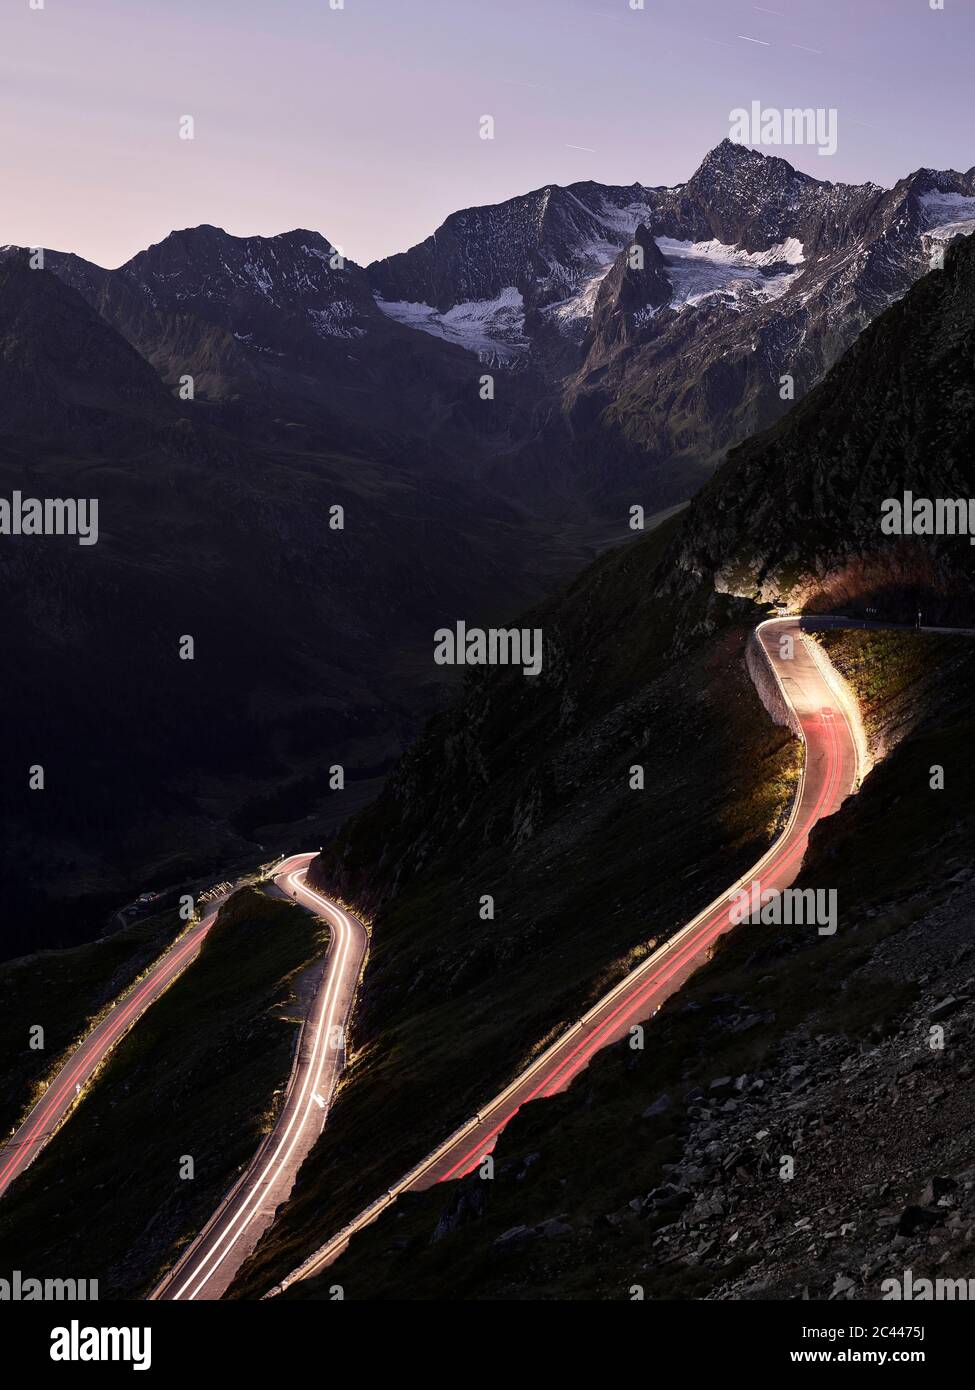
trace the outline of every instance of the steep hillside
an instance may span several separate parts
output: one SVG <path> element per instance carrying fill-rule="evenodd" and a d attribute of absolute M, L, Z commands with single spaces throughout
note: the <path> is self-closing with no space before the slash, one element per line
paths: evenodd
<path fill-rule="evenodd" d="M 526 1106 L 498 1141 L 494 1179 L 473 1176 L 405 1198 L 357 1238 L 323 1278 L 292 1287 L 290 1298 L 324 1298 L 338 1284 L 347 1299 L 880 1299 L 887 1279 L 968 1278 L 975 1245 L 975 1083 L 970 1057 L 975 1020 L 975 941 L 970 844 L 975 828 L 975 779 L 966 751 L 975 730 L 975 651 L 968 639 L 893 636 L 829 635 L 848 652 L 869 647 L 871 684 L 902 688 L 906 660 L 924 717 L 837 817 L 821 825 L 799 884 L 838 891 L 841 930 L 829 942 L 795 927 L 749 926 L 723 938 L 714 958 L 648 1025 L 644 1051 L 622 1044 L 598 1054 L 565 1094 Z M 945 790 L 931 790 L 929 770 L 936 762 L 946 770 Z"/>
<path fill-rule="evenodd" d="M 185 925 L 174 910 L 131 923 L 100 940 L 70 950 L 44 951 L 0 964 L 0 1052 L 5 1060 L 0 1082 L 0 1131 L 5 1137 L 15 1129 L 37 1097 L 37 1089 L 57 1068 L 61 1059 L 88 1030 L 90 1023 L 168 947 Z M 31 1047 L 32 1029 L 39 1025 L 44 1031 L 42 1048 Z"/>
<path fill-rule="evenodd" d="M 577 535 L 547 529 L 470 479 L 432 479 L 408 444 L 399 458 L 344 454 L 296 427 L 271 438 L 237 434 L 200 402 L 174 398 L 141 356 L 79 294 L 52 275 L 9 253 L 0 266 L 0 496 L 97 500 L 98 543 L 82 547 L 74 536 L 0 536 L 0 619 L 15 661 L 5 662 L 0 687 L 17 746 L 0 789 L 0 861 L 8 915 L 0 950 L 7 956 L 100 935 L 110 911 L 143 890 L 218 871 L 221 864 L 259 861 L 287 823 L 298 821 L 315 846 L 357 802 L 356 783 L 375 782 L 439 698 L 441 671 L 425 660 L 439 622 L 508 611 L 534 597 L 592 553 Z M 333 764 L 343 765 L 350 790 L 323 798 Z M 29 768 L 44 767 L 45 789 L 31 789 Z M 183 637 L 194 638 L 193 660 L 179 656 Z"/>
<path fill-rule="evenodd" d="M 808 609 L 859 612 L 912 621 L 920 608 L 924 622 L 973 622 L 971 546 L 966 535 L 887 535 L 881 531 L 882 503 L 908 493 L 927 499 L 967 498 L 974 490 L 975 392 L 971 366 L 975 352 L 975 238 L 967 236 L 949 248 L 944 269 L 930 274 L 869 327 L 835 370 L 777 426 L 738 448 L 692 505 L 674 551 L 675 587 L 693 592 L 701 581 L 721 591 L 767 600 L 781 595 Z"/>
<path fill-rule="evenodd" d="M 790 165 L 725 141 L 710 154 L 688 183 L 662 197 L 647 220 L 665 264 L 647 275 L 643 295 L 632 291 L 640 275 L 627 276 L 630 303 L 608 316 L 599 300 L 613 295 L 610 276 L 603 282 L 583 364 L 566 383 L 564 399 L 580 456 L 600 478 L 600 486 L 625 500 L 637 465 L 659 484 L 694 491 L 728 448 L 775 421 L 808 392 L 856 339 L 861 330 L 928 271 L 934 250 L 975 223 L 975 174 L 922 170 L 889 189 L 826 184 L 795 171 Z M 657 288 L 661 270 L 671 284 L 671 294 L 662 297 Z"/>
<path fill-rule="evenodd" d="M 174 425 L 179 415 L 164 386 L 143 358 L 93 313 L 78 293 L 61 286 L 48 272 L 30 269 L 26 254 L 9 251 L 0 257 L 0 436 L 20 437 L 52 447 L 112 442 L 123 447 L 134 421 L 142 427 Z"/>
<path fill-rule="evenodd" d="M 745 672 L 742 653 L 750 606 L 701 598 L 696 638 L 680 646 L 673 641 L 679 612 L 653 595 L 652 577 L 668 542 L 669 527 L 607 555 L 558 597 L 525 619 L 544 631 L 545 662 L 537 679 L 500 668 L 474 675 L 459 706 L 441 716 L 401 762 L 375 805 L 355 820 L 311 870 L 316 882 L 371 914 L 373 930 L 370 958 L 355 1017 L 351 1064 L 319 1145 L 302 1170 L 294 1197 L 244 1275 L 242 1289 L 262 1289 L 406 1169 L 524 1065 L 540 1046 L 759 855 L 771 841 L 789 806 L 798 766 L 794 739 L 769 721 Z M 645 788 L 631 787 L 633 765 L 644 767 Z M 484 895 L 493 898 L 493 917 L 482 916 Z"/>
<path fill-rule="evenodd" d="M 397 1162 L 400 1174 L 530 1056 L 560 1015 L 537 1001 L 588 1001 L 629 960 L 689 917 L 745 868 L 787 804 L 795 754 L 759 708 L 741 666 L 742 635 L 774 592 L 764 576 L 824 542 L 853 568 L 879 517 L 850 496 L 899 482 L 899 457 L 916 467 L 907 478 L 964 487 L 973 355 L 968 342 L 975 271 L 972 243 L 960 242 L 946 263 L 888 311 L 827 382 L 768 435 L 735 452 L 683 522 L 605 558 L 530 622 L 546 630 L 546 672 L 532 683 L 496 672 L 470 682 L 466 700 L 406 755 L 378 800 L 311 869 L 317 882 L 374 913 L 374 946 L 356 1025 L 357 1056 L 328 1131 L 242 1290 L 270 1283 L 381 1189 Z M 833 939 L 744 931 L 722 946 L 705 982 L 671 1003 L 648 1058 L 599 1058 L 564 1099 L 528 1106 L 509 1140 L 520 1156 L 506 1170 L 518 1195 L 475 1238 L 519 1253 L 525 1226 L 529 1269 L 540 1236 L 599 1235 L 592 1280 L 578 1241 L 557 1276 L 560 1291 L 598 1290 L 604 1223 L 609 1248 L 645 1205 L 655 1232 L 694 1202 L 694 1217 L 653 1245 L 662 1259 L 705 1260 L 702 1289 L 726 1288 L 762 1257 L 771 1237 L 757 1209 L 742 1227 L 719 1226 L 728 1259 L 697 1228 L 737 1210 L 738 1167 L 768 1181 L 771 1147 L 738 1160 L 746 1123 L 789 1154 L 817 1120 L 777 1116 L 810 1067 L 810 1036 L 919 1028 L 938 988 L 914 971 L 921 932 L 884 955 L 886 934 L 941 908 L 945 892 L 933 855 L 949 878 L 963 869 L 970 786 L 957 761 L 971 713 L 962 694 L 975 656 L 941 645 L 906 664 L 875 641 L 890 723 L 872 734 L 902 744 L 853 801 L 816 831 L 803 881 L 839 892 L 845 930 Z M 927 539 L 932 606 L 973 601 L 966 538 Z M 590 1129 L 590 1088 L 612 1067 L 607 1117 L 639 1064 L 639 1104 L 627 1100 L 625 1145 L 638 1144 L 642 1159 L 620 1163 L 607 1128 Z M 524 1179 L 550 1113 L 570 1124 L 539 1216 L 507 1218 L 535 1201 Z M 461 1198 L 445 1190 L 421 1199 L 426 1246 L 482 1212 L 486 1198 L 468 1183 Z M 921 1165 L 905 1122 L 903 1155 L 875 1195 L 886 1220 L 891 1199 L 907 1204 Z M 820 1173 L 795 1220 L 825 1219 L 824 1242 L 844 1204 L 830 1201 Z M 959 934 L 950 915 L 931 919 L 945 935 L 944 988 L 963 988 L 954 961 Z M 411 1218 L 392 1215 L 364 1248 L 386 1261 L 398 1222 L 414 1255 Z M 480 1244 L 468 1272 L 474 1296 L 493 1289 L 494 1254 Z M 861 1088 L 870 1070 L 840 1041 L 826 1050 Z M 926 768 L 935 763 L 954 768 L 952 798 L 934 795 Z M 627 765 L 652 760 L 642 801 L 625 789 Z M 967 1174 L 963 1126 L 952 1129 L 953 1182 Z M 882 1133 L 885 1102 L 866 1088 L 869 1121 Z M 658 1293 L 667 1280 L 651 1264 L 632 1271 L 623 1288 L 647 1275 Z M 887 1073 L 909 1064 L 909 1039 L 902 1030 Z M 853 970 L 864 969 L 864 997 L 840 996 Z M 588 1161 L 571 1182 L 565 1174 L 583 1137 Z M 497 896 L 496 920 L 478 921 L 481 894 Z M 445 1263 L 434 1251 L 417 1266 L 439 1279 Z M 614 968 L 598 970 L 596 946 L 612 943 Z M 873 591 L 850 584 L 844 596 L 872 606 Z M 388 1295 L 380 1268 L 355 1276 Z M 932 822 L 914 841 L 919 802 Z M 851 681 L 861 680 L 864 662 L 844 662 Z M 668 1164 L 687 1162 L 667 1193 Z M 788 1206 L 769 1220 L 788 1234 Z M 906 920 L 897 903 L 918 897 Z M 735 593 L 720 577 L 735 568 Z"/>

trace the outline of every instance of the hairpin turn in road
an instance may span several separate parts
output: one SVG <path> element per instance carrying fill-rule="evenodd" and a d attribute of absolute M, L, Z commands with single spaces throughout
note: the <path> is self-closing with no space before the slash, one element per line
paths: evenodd
<path fill-rule="evenodd" d="M 755 633 L 805 750 L 803 769 L 787 825 L 777 840 L 753 867 L 649 957 L 576 1022 L 526 1070 L 443 1143 L 303 1263 L 265 1297 L 277 1296 L 295 1282 L 318 1274 L 336 1259 L 356 1232 L 372 1222 L 403 1192 L 420 1190 L 471 1172 L 493 1148 L 498 1135 L 523 1104 L 564 1090 L 596 1051 L 623 1037 L 633 1025 L 647 1019 L 706 960 L 716 939 L 730 927 L 729 898 L 744 886 L 758 879 L 763 889 L 785 890 L 798 874 L 812 828 L 822 818 L 833 813 L 858 785 L 864 769 L 865 743 L 858 713 L 824 654 L 804 635 L 801 627 L 818 625 L 796 617 L 773 618 L 759 625 Z"/>
<path fill-rule="evenodd" d="M 270 1133 L 197 1238 L 151 1294 L 150 1299 L 174 1301 L 219 1300 L 271 1222 L 279 1205 L 288 1199 L 299 1168 L 323 1129 L 335 1087 L 344 1065 L 346 1028 L 369 943 L 366 929 L 359 920 L 311 888 L 305 878 L 313 853 L 291 856 L 275 869 L 273 879 L 280 889 L 310 911 L 327 919 L 332 934 L 323 974 L 313 1006 L 302 1029 L 284 1104 Z"/>

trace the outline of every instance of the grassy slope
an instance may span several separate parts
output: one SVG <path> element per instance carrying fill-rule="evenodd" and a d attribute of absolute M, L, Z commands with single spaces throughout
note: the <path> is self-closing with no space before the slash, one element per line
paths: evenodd
<path fill-rule="evenodd" d="M 406 1169 L 522 1067 L 539 1043 L 571 1021 L 650 947 L 680 925 L 763 851 L 788 806 L 798 765 L 795 743 L 771 724 L 743 670 L 744 629 L 730 624 L 728 610 L 679 614 L 653 598 L 652 575 L 669 537 L 662 532 L 604 557 L 529 621 L 546 629 L 548 675 L 535 682 L 499 670 L 472 682 L 460 708 L 436 721 L 431 733 L 406 757 L 377 805 L 356 821 L 324 864 L 320 881 L 357 903 L 380 887 L 386 894 L 374 907 L 373 944 L 355 1027 L 355 1053 L 320 1144 L 306 1165 L 291 1203 L 244 1273 L 240 1290 L 260 1293 Z M 636 761 L 647 767 L 646 790 L 629 791 L 626 771 Z M 477 902 L 484 892 L 496 896 L 496 920 L 480 921 Z M 703 625 L 697 638 L 679 638 L 694 622 Z"/>
<path fill-rule="evenodd" d="M 830 630 L 817 635 L 832 661 L 853 687 L 860 705 L 871 750 L 881 756 L 915 726 L 929 704 L 933 679 L 938 688 L 947 688 L 955 672 L 962 673 L 968 669 L 970 645 L 969 640 L 900 631 Z"/>
<path fill-rule="evenodd" d="M 204 1224 L 238 1170 L 250 1158 L 271 1121 L 276 1102 L 272 1099 L 289 1075 L 298 1023 L 287 1009 L 296 973 L 321 955 L 327 939 L 323 927 L 301 909 L 253 890 L 236 893 L 212 929 L 196 962 L 149 1011 L 113 1054 L 82 1106 L 0 1205 L 0 1267 L 26 1270 L 36 1277 L 72 1274 L 99 1280 L 101 1297 L 137 1295 L 150 1285 L 182 1244 Z M 177 1177 L 182 1154 L 194 1157 L 196 1176 L 191 1182 Z"/>
<path fill-rule="evenodd" d="M 804 1026 L 812 1036 L 842 1034 L 866 1041 L 882 1036 L 912 1002 L 912 982 L 875 975 L 869 990 L 845 992 L 845 983 L 882 942 L 890 942 L 945 899 L 947 878 L 970 863 L 975 821 L 975 769 L 968 754 L 975 731 L 975 644 L 964 640 L 880 634 L 831 635 L 828 644 L 855 680 L 858 660 L 864 673 L 860 688 L 896 700 L 909 686 L 925 711 L 913 733 L 868 778 L 858 796 L 818 829 L 800 883 L 838 889 L 841 929 L 833 939 L 809 937 L 793 927 L 750 927 L 723 939 L 714 959 L 663 1010 L 651 1027 L 644 1053 L 618 1047 L 600 1053 L 565 1095 L 527 1106 L 499 1140 L 497 1178 L 489 1184 L 476 1178 L 406 1199 L 358 1238 L 322 1281 L 295 1287 L 294 1297 L 323 1297 L 328 1284 L 341 1283 L 351 1298 L 623 1298 L 637 1268 L 648 1297 L 692 1297 L 706 1294 L 717 1278 L 715 1261 L 704 1260 L 695 1271 L 647 1262 L 650 1237 L 646 1224 L 611 1228 L 602 1217 L 667 1178 L 663 1165 L 679 1156 L 685 1109 L 679 1101 L 664 1117 L 640 1118 L 663 1091 L 678 1099 L 716 1077 L 776 1067 L 783 1038 Z M 519 1225 L 534 1226 L 557 1216 L 571 1229 L 548 1239 L 496 1244 L 497 1237 Z M 927 770 L 936 762 L 946 767 L 946 790 L 930 791 Z M 840 1152 L 848 1147 L 839 1128 Z"/>
<path fill-rule="evenodd" d="M 129 926 L 100 941 L 69 950 L 44 952 L 0 964 L 0 1057 L 4 1058 L 0 1081 L 0 1134 L 8 1134 L 33 1102 L 39 1084 L 57 1069 L 61 1058 L 88 1029 L 89 1021 L 144 971 L 178 933 L 183 925 L 175 913 L 163 913 Z M 29 1045 L 31 1027 L 44 1027 L 44 1049 L 34 1052 Z"/>

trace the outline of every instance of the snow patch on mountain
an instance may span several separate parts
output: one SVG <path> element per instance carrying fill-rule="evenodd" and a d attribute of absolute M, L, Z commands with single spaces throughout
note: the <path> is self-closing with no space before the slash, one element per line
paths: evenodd
<path fill-rule="evenodd" d="M 414 303 L 406 301 L 386 301 L 377 295 L 376 302 L 380 310 L 390 318 L 404 325 L 442 338 L 476 354 L 481 361 L 502 363 L 515 360 L 527 351 L 528 342 L 524 334 L 525 314 L 523 297 L 515 287 L 509 286 L 492 299 L 459 303 L 443 313 L 425 303 Z"/>
<path fill-rule="evenodd" d="M 325 309 L 308 309 L 307 314 L 319 336 L 334 338 L 360 338 L 365 336 L 366 330 L 358 324 L 356 307 L 348 300 L 337 300 Z"/>
<path fill-rule="evenodd" d="M 755 269 L 783 264 L 795 266 L 803 264 L 805 260 L 803 243 L 793 236 L 761 252 L 746 252 L 735 246 L 729 246 L 717 240 L 696 243 L 658 236 L 657 245 L 664 254 L 689 255 L 706 258 L 714 262 Z"/>
<path fill-rule="evenodd" d="M 919 197 L 924 210 L 927 226 L 921 237 L 922 246 L 932 268 L 940 267 L 943 248 L 957 236 L 967 236 L 975 232 L 975 198 L 954 192 L 932 191 Z"/>
<path fill-rule="evenodd" d="M 678 308 L 695 305 L 714 295 L 737 298 L 756 297 L 766 302 L 781 297 L 798 277 L 805 260 L 803 244 L 793 236 L 761 252 L 750 253 L 714 240 L 703 242 L 680 241 L 667 237 L 657 237 L 655 241 L 668 262 L 667 273 L 674 287 L 671 307 Z M 768 274 L 779 266 L 790 266 L 792 270 Z"/>
<path fill-rule="evenodd" d="M 312 256 L 319 260 L 330 263 L 334 257 L 339 254 L 335 249 L 330 246 L 326 249 L 312 246 L 302 243 L 300 250 L 306 255 Z"/>
<path fill-rule="evenodd" d="M 589 268 L 579 273 L 573 293 L 561 300 L 544 308 L 542 312 L 567 334 L 573 334 L 583 330 L 591 318 L 600 285 L 612 267 L 620 251 L 619 245 L 608 241 L 592 241 L 579 253 Z M 630 234 L 636 230 L 635 224 Z"/>
<path fill-rule="evenodd" d="M 596 215 L 599 219 L 617 239 L 617 251 L 620 243 L 633 236 L 640 222 L 646 223 L 653 216 L 653 204 L 649 197 L 646 201 L 634 202 L 624 207 L 619 207 L 604 199 Z"/>
<path fill-rule="evenodd" d="M 644 327 L 653 320 L 659 311 L 655 306 L 646 306 L 637 311 L 633 318 L 633 326 L 635 330 Z"/>
<path fill-rule="evenodd" d="M 975 198 L 954 192 L 932 191 L 920 196 L 920 200 L 927 219 L 927 230 L 930 232 L 965 223 L 969 223 L 975 220 Z"/>
<path fill-rule="evenodd" d="M 273 280 L 267 268 L 262 264 L 256 263 L 249 256 L 245 261 L 243 267 L 244 274 L 256 290 L 266 297 L 270 298 L 273 285 Z M 234 278 L 234 273 L 224 260 L 223 265 L 232 281 Z"/>

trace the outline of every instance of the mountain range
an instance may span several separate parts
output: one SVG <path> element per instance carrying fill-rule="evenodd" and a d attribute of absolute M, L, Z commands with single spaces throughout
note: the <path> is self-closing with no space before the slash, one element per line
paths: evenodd
<path fill-rule="evenodd" d="M 4 709 L 25 756 L 0 789 L 0 866 L 11 917 L 2 944 L 5 954 L 81 939 L 103 929 L 110 909 L 131 901 L 134 888 L 162 887 L 257 854 L 279 826 L 315 813 L 304 833 L 321 838 L 367 792 L 436 701 L 443 673 L 422 661 L 432 627 L 457 612 L 505 612 L 586 556 L 585 541 L 543 526 L 488 491 L 474 475 L 454 484 L 437 472 L 437 446 L 382 426 L 384 390 L 372 387 L 374 424 L 364 404 L 330 428 L 312 395 L 302 424 L 291 417 L 303 377 L 286 373 L 290 399 L 283 403 L 266 376 L 229 376 L 254 364 L 232 355 L 231 334 L 193 320 L 160 320 L 194 344 L 193 369 L 221 359 L 221 382 L 239 398 L 180 400 L 150 361 L 71 286 L 13 252 L 0 260 L 0 496 L 96 498 L 101 528 L 97 545 L 81 548 L 71 536 L 5 536 L 0 547 L 0 613 L 16 662 L 7 662 L 0 682 Z M 347 790 L 321 803 L 334 765 L 347 769 Z M 423 378 L 422 355 L 404 350 L 399 361 L 412 382 Z M 44 768 L 44 790 L 29 787 L 31 766 Z M 195 639 L 193 661 L 179 659 L 183 636 Z M 430 377 L 430 402 L 449 376 Z M 328 377 L 308 377 L 325 398 Z"/>
<path fill-rule="evenodd" d="M 4 617 L 21 659 L 3 673 L 5 707 L 32 757 L 52 773 L 42 795 L 5 782 L 0 810 L 12 919 L 6 951 L 92 934 L 133 885 L 156 887 L 277 844 L 296 821 L 322 837 L 371 789 L 441 697 L 443 673 L 428 658 L 437 625 L 505 616 L 557 587 L 610 539 L 623 539 L 633 502 L 652 512 L 689 499 L 727 448 L 791 410 L 780 380 L 791 375 L 797 400 L 811 390 L 868 323 L 923 277 L 940 250 L 975 225 L 975 174 L 921 170 L 890 189 L 827 184 L 726 140 L 681 187 L 552 186 L 494 206 L 458 211 L 423 245 L 363 269 L 316 231 L 237 238 L 209 225 L 176 232 L 113 271 L 67 253 L 0 250 L 0 473 L 5 491 L 100 497 L 102 538 L 89 552 L 56 540 L 5 539 L 0 556 Z M 320 795 L 336 762 L 360 791 L 326 806 Z M 685 559 L 688 570 L 727 562 L 709 556 L 706 526 Z M 193 667 L 173 655 L 183 633 L 198 637 Z M 344 530 L 330 527 L 335 507 L 344 508 Z"/>
<path fill-rule="evenodd" d="M 589 183 L 548 187 L 499 205 L 456 213 L 422 245 L 366 268 L 382 309 L 400 321 L 466 345 L 483 359 L 538 372 L 547 391 L 546 441 L 593 507 L 648 500 L 665 505 L 691 494 L 729 447 L 776 419 L 822 377 L 867 324 L 926 272 L 944 245 L 975 228 L 975 173 L 921 169 L 890 188 L 826 183 L 796 171 L 789 163 L 724 140 L 686 182 L 674 188 L 616 187 Z M 630 269 L 630 247 L 643 241 L 644 268 Z"/>
<path fill-rule="evenodd" d="M 921 169 L 889 188 L 818 181 L 786 163 L 726 140 L 709 153 L 688 181 L 673 188 L 583 183 L 543 188 L 499 204 L 455 212 L 421 245 L 361 269 L 316 231 L 239 239 L 208 225 L 175 233 L 111 272 L 72 256 L 49 252 L 45 263 L 139 351 L 170 387 L 192 375 L 197 399 L 253 427 L 317 429 L 328 443 L 401 454 L 412 440 L 412 458 L 454 474 L 460 464 L 513 501 L 606 515 L 637 501 L 655 508 L 687 500 L 729 447 L 777 419 L 814 385 L 870 322 L 926 272 L 952 238 L 975 228 L 975 173 Z M 490 403 L 479 395 L 480 377 L 488 368 L 500 375 Z M 640 244 L 643 269 L 630 267 L 631 249 Z"/>
<path fill-rule="evenodd" d="M 462 699 L 436 719 L 391 773 L 378 800 L 344 827 L 309 870 L 319 888 L 368 913 L 374 945 L 356 1016 L 348 1079 L 288 1205 L 238 1282 L 240 1297 L 271 1286 L 500 1089 L 623 974 L 745 871 L 782 828 L 802 756 L 794 738 L 772 724 L 745 672 L 746 637 L 779 593 L 800 604 L 911 626 L 917 611 L 975 629 L 975 582 L 966 535 L 898 537 L 880 531 L 881 501 L 901 485 L 931 497 L 975 492 L 975 236 L 951 245 L 943 263 L 886 310 L 788 417 L 733 451 L 684 515 L 599 559 L 560 594 L 522 619 L 544 631 L 545 663 L 535 682 L 503 669 L 472 673 Z M 336 1283 L 382 1299 L 410 1268 L 409 1297 L 624 1297 L 635 1279 L 662 1296 L 830 1296 L 912 1262 L 937 1260 L 944 1240 L 963 1269 L 972 1215 L 927 1246 L 927 1233 L 949 1217 L 934 1207 L 973 1167 L 968 1049 L 954 1043 L 928 1065 L 927 1021 L 966 1008 L 961 1038 L 972 1031 L 971 930 L 971 638 L 896 631 L 827 633 L 823 640 L 858 694 L 876 767 L 857 794 L 814 829 L 799 882 L 837 890 L 844 924 L 831 945 L 792 926 L 741 927 L 716 947 L 714 960 L 648 1022 L 645 1051 L 624 1042 L 597 1055 L 565 1095 L 526 1103 L 495 1148 L 495 1182 L 474 1175 L 399 1199 L 321 1278 L 293 1286 L 292 1298 L 326 1298 Z M 802 1182 L 770 1201 L 780 1153 L 802 1154 Z M 639 792 L 628 779 L 636 761 L 646 773 Z M 906 1076 L 912 1099 L 895 1108 Z M 808 1226 L 814 1244 L 789 1241 Z M 476 909 L 491 894 L 491 920 Z M 918 1105 L 928 1117 L 918 1144 Z"/>
<path fill-rule="evenodd" d="M 312 880 L 369 914 L 374 930 L 341 1089 L 292 1197 L 235 1290 L 261 1295 L 528 1061 L 542 1044 L 753 861 L 784 824 L 800 761 L 793 738 L 768 720 L 742 662 L 749 630 L 779 596 L 806 607 L 973 624 L 975 594 L 966 539 L 884 536 L 881 502 L 899 487 L 942 497 L 972 492 L 975 177 L 922 169 L 889 190 L 826 184 L 726 141 L 677 189 L 575 185 L 456 214 L 424 246 L 361 269 L 315 232 L 238 239 L 209 226 L 175 233 L 114 272 L 50 250 L 39 270 L 15 247 L 0 255 L 0 490 L 99 498 L 102 538 L 89 552 L 62 538 L 2 540 L 0 614 L 12 653 L 0 681 L 16 752 L 0 792 L 7 953 L 92 937 L 137 889 L 200 882 L 343 828 L 314 863 Z M 738 1289 L 770 1243 L 815 1219 L 821 1238 L 796 1280 L 816 1280 L 828 1242 L 850 1236 L 834 1195 L 837 1154 L 822 1154 L 814 1210 L 800 1182 L 772 1213 L 746 1132 L 768 1087 L 776 1153 L 793 1151 L 780 1115 L 799 1098 L 803 1141 L 815 1139 L 811 1041 L 863 1027 L 878 1046 L 898 1028 L 903 1055 L 883 1055 L 884 1085 L 896 1089 L 935 997 L 917 1002 L 917 959 L 967 1002 L 971 988 L 932 862 L 962 874 L 971 837 L 969 664 L 951 648 L 858 649 L 837 653 L 868 702 L 897 711 L 878 736 L 903 747 L 811 841 L 810 882 L 842 884 L 854 925 L 824 961 L 773 935 L 735 942 L 695 994 L 659 1019 L 665 1044 L 637 1062 L 618 1051 L 598 1059 L 565 1098 L 528 1106 L 498 1145 L 498 1183 L 487 1198 L 447 1183 L 394 1210 L 352 1247 L 334 1275 L 369 1296 L 405 1252 L 423 1293 L 449 1294 L 458 1269 L 473 1297 L 615 1288 L 637 1244 L 650 1287 L 665 1291 L 679 1257 L 692 1295 Z M 510 615 L 536 600 L 524 621 L 546 633 L 542 674 L 474 670 L 449 706 L 431 657 L 436 626 Z M 859 1044 L 828 1042 L 830 1061 L 857 1083 L 845 1113 L 894 1135 Z M 636 502 L 661 508 L 696 494 L 686 513 L 582 566 Z M 920 1168 L 901 1163 L 856 1209 L 903 1199 Z M 919 816 L 917 796 L 935 764 L 948 769 L 947 794 Z M 844 1158 L 858 1137 L 824 1096 Z M 826 980 L 834 999 L 823 1020 L 808 979 Z M 742 1211 L 744 1265 L 724 1215 Z M 635 758 L 648 773 L 640 796 L 627 782 Z M 346 767 L 347 795 L 328 788 L 335 763 Z M 44 765 L 44 791 L 30 789 L 28 768 Z M 295 1296 L 326 1297 L 332 1275 Z M 896 1134 L 920 1130 L 912 1110 Z"/>

